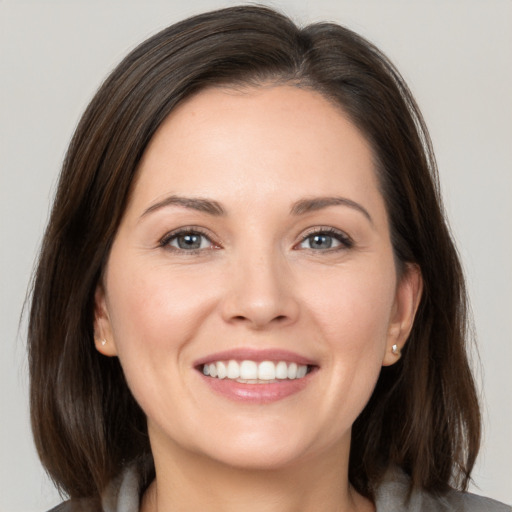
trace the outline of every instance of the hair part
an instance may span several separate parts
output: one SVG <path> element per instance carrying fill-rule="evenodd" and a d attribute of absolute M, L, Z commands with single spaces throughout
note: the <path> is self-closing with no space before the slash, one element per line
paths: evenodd
<path fill-rule="evenodd" d="M 98 499 L 102 490 L 127 464 L 151 458 L 145 416 L 128 389 L 118 358 L 106 358 L 95 350 L 93 337 L 94 294 L 129 197 L 143 152 L 161 123 L 180 102 L 204 88 L 254 86 L 285 83 L 313 89 L 340 106 L 371 144 L 390 223 L 391 237 L 398 266 L 414 262 L 421 270 L 424 288 L 416 320 L 401 360 L 395 365 L 383 368 L 373 395 L 353 427 L 349 472 L 351 483 L 362 494 L 370 498 L 388 466 L 396 465 L 411 475 L 411 486 L 443 494 L 451 486 L 466 488 L 479 447 L 480 417 L 477 396 L 466 353 L 468 311 L 462 270 L 444 216 L 430 138 L 417 105 L 398 71 L 376 47 L 350 30 L 334 24 L 313 24 L 300 29 L 284 16 L 266 7 L 242 6 L 202 14 L 173 25 L 142 43 L 119 64 L 95 95 L 79 123 L 66 156 L 34 280 L 28 334 L 30 374 L 31 417 L 35 441 L 42 463 L 61 491 L 76 499 L 87 497 Z M 152 477 L 151 470 L 145 470 L 146 482 Z"/>

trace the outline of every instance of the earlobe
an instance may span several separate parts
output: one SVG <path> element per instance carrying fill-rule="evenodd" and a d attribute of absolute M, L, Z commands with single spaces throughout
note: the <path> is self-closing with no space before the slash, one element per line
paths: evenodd
<path fill-rule="evenodd" d="M 394 364 L 400 359 L 402 350 L 408 338 L 413 326 L 416 313 L 422 296 L 423 282 L 420 267 L 415 264 L 406 264 L 406 267 L 397 286 L 394 306 L 391 320 L 388 331 L 388 337 L 385 356 L 384 354 L 383 366 L 388 366 Z"/>
<path fill-rule="evenodd" d="M 106 300 L 103 284 L 98 284 L 95 292 L 94 311 L 94 342 L 97 351 L 106 356 L 110 357 L 117 356 L 117 351 L 113 336 Z"/>

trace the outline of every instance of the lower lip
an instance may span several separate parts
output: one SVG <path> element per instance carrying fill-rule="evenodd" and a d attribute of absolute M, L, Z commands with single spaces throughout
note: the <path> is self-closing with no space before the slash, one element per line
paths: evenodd
<path fill-rule="evenodd" d="M 242 383 L 229 379 L 221 379 L 204 376 L 202 377 L 206 384 L 215 392 L 231 400 L 249 403 L 271 403 L 285 398 L 300 392 L 307 386 L 311 379 L 313 373 L 309 373 L 305 377 L 298 379 L 284 380 L 266 384 L 250 384 Z"/>

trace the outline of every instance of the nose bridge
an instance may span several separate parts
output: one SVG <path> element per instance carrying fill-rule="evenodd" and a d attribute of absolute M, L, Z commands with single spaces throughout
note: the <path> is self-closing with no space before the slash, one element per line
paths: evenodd
<path fill-rule="evenodd" d="M 267 240 L 266 243 L 247 244 L 234 252 L 232 264 L 232 272 L 229 278 L 230 284 L 224 305 L 224 315 L 226 320 L 231 321 L 244 322 L 253 328 L 263 328 L 269 324 L 293 322 L 298 313 L 298 304 L 294 296 L 290 269 L 282 252 Z"/>

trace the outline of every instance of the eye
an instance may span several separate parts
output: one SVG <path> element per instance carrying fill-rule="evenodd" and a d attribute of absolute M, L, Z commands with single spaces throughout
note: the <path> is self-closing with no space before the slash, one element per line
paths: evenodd
<path fill-rule="evenodd" d="M 298 244 L 298 248 L 318 251 L 322 251 L 349 248 L 353 246 L 353 243 L 349 237 L 343 233 L 331 228 L 329 229 L 324 229 L 313 232 L 304 237 L 302 241 Z"/>
<path fill-rule="evenodd" d="M 208 236 L 196 230 L 187 229 L 171 233 L 167 235 L 161 240 L 160 245 L 163 247 L 169 247 L 176 250 L 192 252 L 197 251 L 216 248 L 216 246 Z"/>

